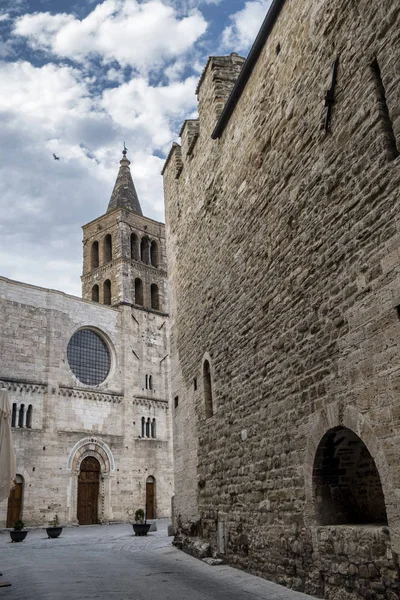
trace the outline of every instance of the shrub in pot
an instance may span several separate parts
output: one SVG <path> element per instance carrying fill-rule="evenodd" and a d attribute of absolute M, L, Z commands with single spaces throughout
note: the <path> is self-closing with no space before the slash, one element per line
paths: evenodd
<path fill-rule="evenodd" d="M 135 521 L 132 525 L 136 536 L 142 536 L 147 535 L 150 528 L 151 524 L 146 522 L 145 515 L 143 509 L 138 508 L 135 513 Z"/>
<path fill-rule="evenodd" d="M 48 526 L 46 529 L 47 534 L 49 538 L 57 538 L 59 537 L 61 533 L 63 528 L 59 523 L 58 515 L 56 514 L 55 514 L 53 519 L 52 520 L 48 522 Z"/>
<path fill-rule="evenodd" d="M 23 530 L 24 526 L 25 526 L 24 522 L 20 519 L 16 521 L 15 521 L 13 525 L 13 530 L 10 531 L 10 535 L 12 542 L 22 542 L 26 537 L 28 532 Z"/>

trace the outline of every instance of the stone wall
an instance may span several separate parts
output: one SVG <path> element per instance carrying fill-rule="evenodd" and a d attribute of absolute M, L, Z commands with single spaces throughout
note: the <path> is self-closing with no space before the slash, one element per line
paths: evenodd
<path fill-rule="evenodd" d="M 22 518 L 28 526 L 44 524 L 57 513 L 62 523 L 76 523 L 77 482 L 80 460 L 88 453 L 97 457 L 101 465 L 101 480 L 99 515 L 102 522 L 132 520 L 135 509 L 145 506 L 147 476 L 156 478 L 156 517 L 169 517 L 173 487 L 171 430 L 169 403 L 167 322 L 165 316 L 123 305 L 118 309 L 83 300 L 58 292 L 35 287 L 0 278 L 0 337 L 1 349 L 0 384 L 9 390 L 10 402 L 18 408 L 32 406 L 32 427 L 16 425 L 13 430 L 18 472 L 24 479 Z M 91 327 L 102 334 L 111 352 L 113 365 L 105 382 L 97 386 L 84 385 L 74 375 L 68 365 L 67 346 L 70 338 L 80 327 Z M 156 438 L 142 436 L 141 421 L 142 417 L 156 421 Z M 0 526 L 6 525 L 7 501 L 0 504 Z M 152 376 L 152 389 L 146 389 L 146 376 Z"/>
<path fill-rule="evenodd" d="M 331 599 L 399 598 L 398 555 L 400 551 L 399 387 L 400 367 L 400 215 L 399 211 L 400 85 L 400 6 L 388 0 L 373 5 L 368 0 L 286 1 L 231 117 L 219 139 L 212 141 L 219 101 L 211 59 L 200 84 L 198 137 L 189 154 L 174 145 L 164 171 L 172 325 L 172 394 L 180 397 L 174 414 L 177 522 L 192 521 L 192 533 L 201 534 L 229 561 L 291 587 Z M 388 529 L 366 523 L 321 526 L 316 508 L 315 456 L 326 433 L 342 429 L 356 434 L 359 448 L 366 448 L 377 470 L 382 486 Z M 202 377 L 203 359 L 207 352 L 212 366 L 213 416 L 206 418 Z M 339 67 L 330 130 L 325 133 L 325 97 L 332 80 L 333 64 L 339 54 Z M 225 80 L 233 85 L 230 71 Z"/>

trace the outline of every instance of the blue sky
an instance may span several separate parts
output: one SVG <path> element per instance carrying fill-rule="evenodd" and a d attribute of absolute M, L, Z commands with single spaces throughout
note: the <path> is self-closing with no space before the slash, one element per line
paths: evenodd
<path fill-rule="evenodd" d="M 0 5 L 0 204 L 1 216 L 0 275 L 14 279 L 79 295 L 82 261 L 81 226 L 105 212 L 118 169 L 123 142 L 127 144 L 134 179 L 145 216 L 164 221 L 161 169 L 172 142 L 176 140 L 183 120 L 195 116 L 197 111 L 196 84 L 209 55 L 236 52 L 246 56 L 270 5 L 270 0 L 90 0 L 82 1 L 52 0 L 1 0 Z M 53 152 L 60 156 L 60 161 L 54 161 Z"/>

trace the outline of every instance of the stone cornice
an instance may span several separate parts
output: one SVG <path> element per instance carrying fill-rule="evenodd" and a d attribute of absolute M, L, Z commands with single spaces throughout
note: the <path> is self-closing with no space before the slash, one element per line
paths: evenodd
<path fill-rule="evenodd" d="M 99 401 L 116 403 L 120 404 L 123 399 L 123 395 L 119 394 L 103 392 L 99 391 L 94 391 L 64 387 L 60 387 L 58 392 L 60 396 L 67 397 L 71 397 L 83 399 Z"/>
<path fill-rule="evenodd" d="M 42 394 L 46 393 L 48 386 L 47 384 L 43 383 L 34 382 L 25 380 L 12 379 L 8 378 L 0 378 L 0 388 L 4 388 L 9 391 L 30 392 Z"/>
<path fill-rule="evenodd" d="M 149 398 L 146 396 L 137 396 L 133 399 L 132 404 L 134 405 L 138 405 L 157 406 L 162 405 L 163 407 L 168 409 L 168 400 L 157 398 L 152 398 L 154 399 Z"/>
<path fill-rule="evenodd" d="M 94 275 L 104 275 L 110 270 L 125 263 L 137 265 L 142 269 L 149 272 L 153 274 L 157 274 L 162 277 L 167 277 L 167 271 L 142 262 L 131 259 L 120 257 L 105 264 L 97 268 L 92 270 L 85 274 L 81 276 L 81 281 L 90 281 Z"/>

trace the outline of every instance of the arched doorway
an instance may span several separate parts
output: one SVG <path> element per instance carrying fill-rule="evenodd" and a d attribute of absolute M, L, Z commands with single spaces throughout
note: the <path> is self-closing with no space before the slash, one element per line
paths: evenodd
<path fill-rule="evenodd" d="M 329 430 L 322 438 L 316 452 L 313 470 L 313 489 L 317 520 L 320 525 L 371 524 L 387 525 L 387 519 L 385 501 L 379 474 L 374 460 L 365 444 L 358 435 L 346 427 L 339 426 Z"/>
<path fill-rule="evenodd" d="M 22 518 L 22 513 L 23 487 L 23 477 L 20 475 L 16 475 L 16 484 L 14 489 L 10 493 L 8 501 L 7 522 L 7 528 L 13 527 L 14 522 Z"/>
<path fill-rule="evenodd" d="M 81 463 L 78 481 L 78 498 L 77 517 L 80 525 L 98 524 L 98 507 L 99 489 L 100 463 L 94 456 L 87 456 Z"/>
<path fill-rule="evenodd" d="M 155 494 L 155 480 L 153 476 L 149 476 L 146 481 L 146 519 L 156 519 Z"/>

